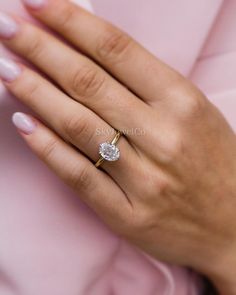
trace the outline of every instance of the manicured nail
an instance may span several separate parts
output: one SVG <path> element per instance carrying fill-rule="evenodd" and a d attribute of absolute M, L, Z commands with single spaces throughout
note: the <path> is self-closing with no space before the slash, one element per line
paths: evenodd
<path fill-rule="evenodd" d="M 22 132 L 27 135 L 29 135 L 33 133 L 36 127 L 36 123 L 33 121 L 31 117 L 23 113 L 17 112 L 13 114 L 12 119 L 13 124 Z"/>
<path fill-rule="evenodd" d="M 10 38 L 14 36 L 17 33 L 18 29 L 18 25 L 15 20 L 8 15 L 2 12 L 0 12 L 0 37 L 5 38 Z"/>
<path fill-rule="evenodd" d="M 43 7 L 47 2 L 47 0 L 22 0 L 23 3 L 27 6 L 34 9 L 38 9 Z"/>
<path fill-rule="evenodd" d="M 0 58 L 0 78 L 5 81 L 7 82 L 11 82 L 15 80 L 21 73 L 21 69 L 16 63 L 9 59 L 5 58 Z"/>

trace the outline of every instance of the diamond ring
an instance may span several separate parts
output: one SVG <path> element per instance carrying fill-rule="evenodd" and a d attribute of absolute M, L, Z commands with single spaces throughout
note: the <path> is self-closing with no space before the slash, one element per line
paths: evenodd
<path fill-rule="evenodd" d="M 108 161 L 112 162 L 117 161 L 120 157 L 120 151 L 116 144 L 120 138 L 121 137 L 121 133 L 120 131 L 116 131 L 116 134 L 114 138 L 111 142 L 105 142 L 100 144 L 99 149 L 99 153 L 100 157 L 98 161 L 96 162 L 95 167 L 98 168 L 104 161 Z"/>

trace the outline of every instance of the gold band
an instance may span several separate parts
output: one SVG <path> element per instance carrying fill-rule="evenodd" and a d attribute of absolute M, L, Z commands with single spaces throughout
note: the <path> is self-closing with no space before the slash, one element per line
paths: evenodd
<path fill-rule="evenodd" d="M 111 143 L 111 144 L 116 145 L 116 144 L 120 138 L 121 136 L 121 132 L 120 131 L 116 131 L 116 134 L 114 138 Z"/>
<path fill-rule="evenodd" d="M 116 131 L 116 135 L 115 136 L 111 142 L 110 144 L 112 145 L 116 145 L 119 140 L 121 136 L 122 135 L 120 131 Z M 97 162 L 96 161 L 95 167 L 97 168 L 106 160 L 101 156 Z"/>

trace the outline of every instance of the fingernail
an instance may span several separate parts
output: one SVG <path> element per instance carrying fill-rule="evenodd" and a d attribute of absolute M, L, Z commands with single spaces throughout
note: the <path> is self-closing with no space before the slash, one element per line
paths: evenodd
<path fill-rule="evenodd" d="M 38 9 L 43 7 L 47 2 L 47 0 L 22 0 L 23 3 L 27 6 L 34 9 Z"/>
<path fill-rule="evenodd" d="M 9 59 L 5 58 L 0 58 L 0 78 L 5 81 L 7 82 L 11 82 L 15 80 L 21 73 L 21 69 L 16 63 Z"/>
<path fill-rule="evenodd" d="M 33 133 L 36 127 L 36 123 L 33 121 L 31 117 L 23 113 L 17 112 L 13 114 L 12 119 L 13 124 L 22 132 L 27 135 L 29 135 Z"/>
<path fill-rule="evenodd" d="M 10 38 L 14 36 L 17 33 L 18 29 L 18 25 L 15 20 L 8 15 L 2 12 L 0 12 L 0 37 L 5 38 Z"/>

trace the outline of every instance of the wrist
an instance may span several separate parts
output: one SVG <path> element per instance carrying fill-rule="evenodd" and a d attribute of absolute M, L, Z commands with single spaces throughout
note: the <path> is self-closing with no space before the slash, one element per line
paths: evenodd
<path fill-rule="evenodd" d="M 209 263 L 205 270 L 205 274 L 208 278 L 213 284 L 219 293 L 221 295 L 236 295 L 236 249 L 235 247 L 235 251 L 228 251 L 223 253 L 219 253 L 218 256 L 220 257 L 215 256 L 215 259 L 211 262 L 212 261 L 207 262 Z"/>
<path fill-rule="evenodd" d="M 205 274 L 215 287 L 220 295 L 236 295 L 236 243 L 235 222 L 231 217 L 226 225 L 224 222 L 226 219 L 224 215 L 223 217 L 219 214 L 217 214 L 218 218 L 217 219 L 221 221 L 220 223 L 223 227 L 219 226 L 214 233 L 217 233 L 206 245 L 204 248 L 204 255 L 201 266 L 201 272 Z M 223 190 L 226 194 L 234 199 L 236 198 L 235 191 L 236 193 L 235 181 L 235 177 L 231 177 L 232 178 L 228 178 L 228 183 L 227 188 Z M 230 213 L 230 210 L 225 211 Z M 236 174 L 232 173 L 235 176 Z"/>
<path fill-rule="evenodd" d="M 219 293 L 219 295 L 236 295 L 236 285 L 235 281 L 236 271 L 233 277 L 229 276 L 226 275 L 228 274 L 219 274 L 215 275 L 215 273 L 210 279 L 213 284 Z"/>

